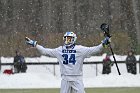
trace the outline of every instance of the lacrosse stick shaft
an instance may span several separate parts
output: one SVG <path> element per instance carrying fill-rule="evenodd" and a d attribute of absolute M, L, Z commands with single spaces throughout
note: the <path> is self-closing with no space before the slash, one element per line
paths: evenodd
<path fill-rule="evenodd" d="M 121 75 L 118 65 L 116 59 L 114 55 L 113 49 L 112 48 L 110 43 L 109 46 L 109 47 L 113 57 L 117 70 L 119 75 Z"/>

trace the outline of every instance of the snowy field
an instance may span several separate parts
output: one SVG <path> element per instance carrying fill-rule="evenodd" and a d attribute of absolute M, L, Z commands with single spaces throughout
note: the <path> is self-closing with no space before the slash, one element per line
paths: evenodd
<path fill-rule="evenodd" d="M 60 76 L 59 65 L 28 65 L 27 73 L 23 73 L 10 75 L 6 75 L 2 73 L 4 70 L 5 69 L 9 69 L 12 67 L 10 66 L 2 66 L 2 70 L 0 74 L 0 89 L 19 88 L 60 88 L 60 84 L 61 78 Z M 112 68 L 112 73 L 108 75 L 103 75 L 101 74 L 102 70 L 102 64 L 97 65 L 97 68 L 95 64 L 90 64 L 92 65 L 84 65 L 83 71 L 84 77 L 83 75 L 84 84 L 86 88 L 91 87 L 140 87 L 140 79 L 139 68 L 139 64 L 137 64 L 137 70 L 138 74 L 136 75 L 129 74 L 126 72 L 126 68 L 125 64 L 120 64 L 118 65 L 121 73 L 123 75 L 118 75 L 115 65 Z M 53 58 L 46 57 L 44 56 L 40 56 L 42 57 L 34 58 L 26 58 L 26 62 L 57 62 L 57 59 Z M 100 61 L 101 62 L 105 55 L 101 56 L 94 56 L 90 58 L 85 59 L 86 62 Z M 2 63 L 9 63 L 13 62 L 13 58 L 7 58 L 1 57 L 2 61 Z M 119 56 L 117 55 L 115 56 L 118 61 L 124 61 L 126 57 L 127 56 Z M 139 59 L 139 55 L 135 57 L 137 58 L 137 60 Z M 98 69 L 96 73 L 96 68 Z M 112 57 L 111 59 L 113 60 Z"/>

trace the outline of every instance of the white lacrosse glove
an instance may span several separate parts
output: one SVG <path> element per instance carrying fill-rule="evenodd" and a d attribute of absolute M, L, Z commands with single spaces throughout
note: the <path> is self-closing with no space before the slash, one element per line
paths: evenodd
<path fill-rule="evenodd" d="M 31 40 L 30 38 L 26 37 L 25 36 L 25 40 L 26 44 L 30 45 L 34 47 L 37 45 L 37 41 Z"/>

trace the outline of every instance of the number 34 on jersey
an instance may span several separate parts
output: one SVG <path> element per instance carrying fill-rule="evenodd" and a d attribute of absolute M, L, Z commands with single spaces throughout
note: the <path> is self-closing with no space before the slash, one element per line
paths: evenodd
<path fill-rule="evenodd" d="M 71 63 L 71 64 L 75 65 L 76 61 L 75 58 L 75 54 L 69 54 L 71 55 L 65 54 L 62 55 L 62 56 L 64 59 L 63 64 L 67 64 Z"/>

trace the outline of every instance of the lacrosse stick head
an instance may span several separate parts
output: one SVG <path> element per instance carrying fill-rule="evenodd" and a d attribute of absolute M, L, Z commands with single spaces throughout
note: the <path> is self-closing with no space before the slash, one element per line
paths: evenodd
<path fill-rule="evenodd" d="M 103 32 L 105 36 L 111 37 L 109 31 L 109 25 L 105 23 L 102 23 L 100 27 Z"/>

